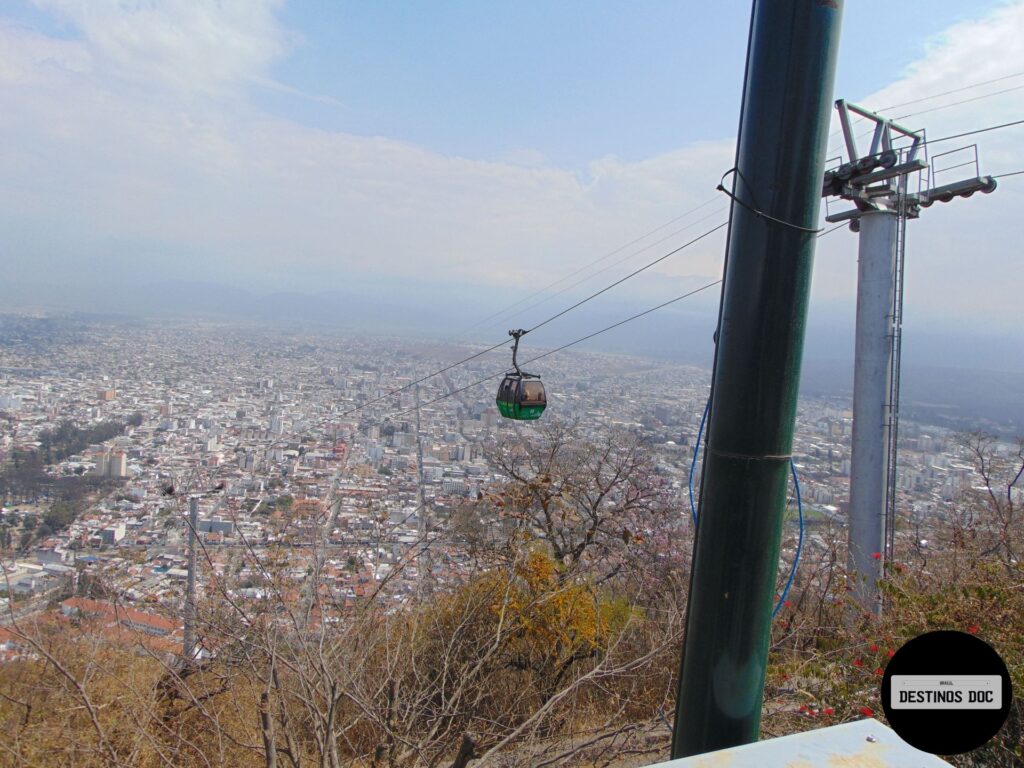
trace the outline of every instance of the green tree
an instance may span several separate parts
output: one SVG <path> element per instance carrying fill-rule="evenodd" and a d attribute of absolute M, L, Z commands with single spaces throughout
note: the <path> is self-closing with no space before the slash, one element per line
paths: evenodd
<path fill-rule="evenodd" d="M 75 515 L 75 511 L 72 505 L 66 501 L 59 500 L 52 503 L 48 512 L 44 515 L 43 522 L 46 525 L 53 531 L 64 530 L 74 519 Z"/>

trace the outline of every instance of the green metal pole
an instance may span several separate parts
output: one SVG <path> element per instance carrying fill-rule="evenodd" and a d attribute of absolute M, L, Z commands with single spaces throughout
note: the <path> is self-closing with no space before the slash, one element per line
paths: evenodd
<path fill-rule="evenodd" d="M 804 334 L 819 205 L 843 0 L 755 0 L 733 189 L 738 202 L 732 208 L 701 496 L 671 757 L 678 758 L 751 742 L 758 738 Z"/>

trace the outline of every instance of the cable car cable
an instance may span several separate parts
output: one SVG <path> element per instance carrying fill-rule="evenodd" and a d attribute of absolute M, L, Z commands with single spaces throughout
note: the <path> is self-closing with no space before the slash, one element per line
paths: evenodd
<path fill-rule="evenodd" d="M 345 417 L 406 390 L 414 386 L 482 356 L 497 349 L 505 344 L 507 340 L 503 340 L 492 346 L 460 360 L 407 384 L 392 390 L 356 407 L 344 412 L 340 416 Z"/>
<path fill-rule="evenodd" d="M 716 215 L 726 211 L 726 207 L 722 207 L 674 231 L 660 240 L 655 241 L 632 253 L 553 293 L 546 297 L 524 307 L 521 311 L 525 312 L 546 302 L 594 278 L 648 250 L 669 240 L 679 234 Z"/>
<path fill-rule="evenodd" d="M 489 347 L 408 384 L 390 391 L 361 405 L 340 414 L 342 417 L 350 415 L 423 382 L 493 351 L 504 345 L 507 340 L 503 340 Z M 597 292 L 537 325 L 527 331 L 535 330 L 567 313 L 645 270 L 725 226 L 729 222 L 724 222 L 718 226 L 628 275 L 624 278 Z M 924 141 L 922 145 L 929 145 L 986 132 L 1008 128 L 1024 124 L 1024 119 L 1021 119 Z M 840 226 L 817 234 L 822 237 L 840 228 Z M 1001 176 L 1016 175 L 1016 171 Z"/>
<path fill-rule="evenodd" d="M 721 283 L 721 280 L 716 280 L 700 287 L 631 316 L 599 330 L 537 356 L 521 364 L 525 366 L 588 340 L 613 329 L 701 292 Z M 421 409 L 500 377 L 505 373 L 498 373 L 487 376 L 420 405 Z M 391 415 L 390 418 L 398 418 L 416 409 L 411 408 Z"/>
<path fill-rule="evenodd" d="M 534 420 L 540 417 L 546 408 L 547 402 L 546 393 L 540 376 L 523 372 L 515 361 L 521 337 L 583 304 L 671 255 L 670 252 L 633 273 L 595 293 L 531 329 L 510 330 L 509 335 L 514 337 L 513 358 L 514 373 L 507 373 L 496 394 L 496 403 L 502 416 L 516 420 Z M 728 225 L 727 221 L 677 249 L 681 250 L 709 235 L 717 229 Z M 533 383 L 526 383 L 524 379 L 534 379 Z"/>
<path fill-rule="evenodd" d="M 902 120 L 910 117 L 922 115 L 965 104 L 1024 89 L 1024 85 L 1019 85 L 1013 87 L 974 97 L 957 101 L 927 109 L 905 114 L 891 119 L 896 120 Z"/>
<path fill-rule="evenodd" d="M 727 226 L 729 222 L 725 221 L 678 247 L 657 258 L 598 291 L 526 330 L 525 334 L 537 330 L 657 264 L 702 240 L 717 231 Z M 342 413 L 342 417 L 355 413 L 414 386 L 480 357 L 503 346 L 508 340 L 504 339 L 494 345 L 448 365 L 438 370 Z M 692 294 L 684 295 L 606 328 L 592 335 L 599 334 L 684 298 Z M 469 387 L 497 378 L 500 374 L 496 374 L 469 386 Z M 841 227 L 836 227 L 818 234 L 819 239 Z M 578 340 L 572 344 L 588 340 L 589 336 Z M 699 290 L 722 282 L 719 280 Z M 396 415 L 404 415 L 408 410 Z M 540 358 L 535 358 L 528 363 Z"/>
<path fill-rule="evenodd" d="M 999 82 L 1018 77 L 1024 76 L 1024 71 L 1022 71 L 1000 77 L 967 85 L 904 102 L 883 107 L 877 110 L 872 110 L 877 113 L 899 108 L 948 95 Z M 859 121 L 867 118 L 858 118 Z"/>
<path fill-rule="evenodd" d="M 1007 128 L 1024 124 L 1024 119 L 1014 121 L 973 130 L 951 135 L 935 139 L 925 140 L 924 144 L 928 145 L 991 131 Z"/>
<path fill-rule="evenodd" d="M 540 328 L 548 324 L 637 275 L 693 245 L 717 231 L 728 225 L 728 221 L 722 223 L 639 268 L 622 278 L 579 301 L 525 331 L 524 335 Z M 503 346 L 508 340 L 504 339 L 488 348 L 480 351 L 407 384 L 392 390 L 365 403 L 342 413 L 341 418 L 350 415 L 432 378 L 480 357 Z"/>
<path fill-rule="evenodd" d="M 525 331 L 529 333 L 536 330 L 559 318 L 626 281 L 672 256 L 693 245 L 728 225 L 729 221 L 725 221 L 667 253 L 637 269 L 616 281 Z"/>
<path fill-rule="evenodd" d="M 525 297 L 488 316 L 459 332 L 456 336 L 461 336 L 473 329 L 540 295 L 555 286 L 617 254 L 641 242 L 656 233 L 715 202 L 718 197 L 712 197 L 699 205 L 681 214 L 593 261 L 588 263 L 557 279 Z M 684 227 L 672 234 L 677 234 L 685 229 Z"/>
<path fill-rule="evenodd" d="M 819 239 L 828 235 L 840 229 L 846 228 L 848 226 L 846 222 L 844 222 L 824 231 L 820 234 L 818 236 Z"/>

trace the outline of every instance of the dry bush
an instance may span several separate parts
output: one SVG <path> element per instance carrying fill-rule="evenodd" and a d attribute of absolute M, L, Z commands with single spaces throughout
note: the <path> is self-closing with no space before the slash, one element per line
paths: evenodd
<path fill-rule="evenodd" d="M 881 676 L 890 656 L 907 641 L 930 630 L 957 630 L 976 635 L 994 647 L 1006 662 L 1016 692 L 1024 690 L 1024 565 L 1016 558 L 1024 544 L 1024 532 L 1015 489 L 1024 469 L 1024 453 L 1020 450 L 998 453 L 998 443 L 991 438 L 973 434 L 962 441 L 964 456 L 974 461 L 977 482 L 959 501 L 927 521 L 904 521 L 894 561 L 888 564 L 881 586 L 885 607 L 881 619 L 863 613 L 851 599 L 845 571 L 835 564 L 846 561 L 840 545 L 831 547 L 802 569 L 802 580 L 774 625 L 763 726 L 764 733 L 774 735 L 820 727 L 870 715 L 885 719 L 879 698 Z M 1018 766 L 1024 763 L 1024 705 L 1018 694 L 1003 729 L 988 745 L 972 753 L 949 758 L 954 764 L 968 766 Z M 836 535 L 825 532 L 822 539 L 836 541 Z"/>
<path fill-rule="evenodd" d="M 530 449 L 504 446 L 509 482 L 453 513 L 445 532 L 427 532 L 353 604 L 325 579 L 328 515 L 310 529 L 308 574 L 297 590 L 282 552 L 243 544 L 237 555 L 265 594 L 243 599 L 228 576 L 210 577 L 196 623 L 209 658 L 187 663 L 130 634 L 113 637 L 60 620 L 11 628 L 27 656 L 0 669 L 0 766 L 241 766 L 351 768 L 419 766 L 619 766 L 665 758 L 687 592 L 690 538 L 636 445 L 615 435 L 587 449 L 570 427 L 555 426 Z M 1023 460 L 978 437 L 963 446 L 979 467 L 979 485 L 945 515 L 926 522 L 931 546 L 921 548 L 919 530 L 902 537 L 884 582 L 885 612 L 881 620 L 864 615 L 852 604 L 843 564 L 843 531 L 818 530 L 802 561 L 799 577 L 774 626 L 763 723 L 765 735 L 779 735 L 881 713 L 878 678 L 890 654 L 909 638 L 932 629 L 961 629 L 988 640 L 1006 659 L 1018 691 L 1024 688 L 1024 575 L 1016 558 L 1022 542 L 1015 487 Z M 469 553 L 461 579 L 398 600 L 392 589 L 426 549 L 449 551 L 456 546 Z M 1019 765 L 1024 718 L 1018 698 L 1008 725 L 982 752 L 955 759 L 961 765 Z M 382 514 L 373 541 L 383 545 L 395 531 Z M 204 550 L 199 560 L 211 572 L 213 563 Z"/>

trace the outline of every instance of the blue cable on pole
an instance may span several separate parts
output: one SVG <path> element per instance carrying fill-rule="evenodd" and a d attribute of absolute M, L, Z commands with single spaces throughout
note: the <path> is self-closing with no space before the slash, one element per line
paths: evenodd
<path fill-rule="evenodd" d="M 787 599 L 799 563 L 804 535 L 804 520 L 800 486 L 794 463 L 791 457 L 790 462 L 791 476 L 793 480 L 798 513 L 799 532 L 797 545 L 792 566 L 786 583 L 778 601 L 772 612 L 773 620 Z M 696 529 L 698 523 L 698 519 L 693 491 L 693 482 L 700 449 L 700 445 L 710 405 L 710 397 L 704 410 L 700 423 L 694 449 L 689 475 L 688 489 L 692 520 Z"/>
<path fill-rule="evenodd" d="M 795 493 L 795 498 L 797 503 L 799 527 L 798 540 L 790 573 L 784 588 L 778 602 L 772 612 L 772 618 L 774 619 L 786 600 L 794 579 L 796 570 L 799 562 L 804 534 L 804 518 L 802 508 L 801 492 L 798 477 L 795 469 L 795 465 L 791 457 L 790 462 L 791 475 L 794 483 Z"/>
<path fill-rule="evenodd" d="M 700 449 L 700 445 L 710 405 L 710 397 L 709 397 L 702 415 L 696 440 L 693 455 L 689 476 L 689 480 L 688 487 L 692 518 L 695 530 L 697 525 L 697 514 L 694 500 L 693 485 L 694 475 Z"/>

